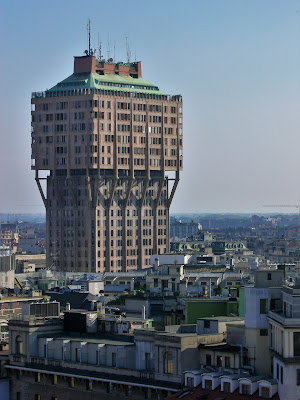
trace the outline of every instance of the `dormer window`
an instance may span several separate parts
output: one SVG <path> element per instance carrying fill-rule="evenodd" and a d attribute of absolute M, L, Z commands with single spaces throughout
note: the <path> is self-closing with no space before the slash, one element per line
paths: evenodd
<path fill-rule="evenodd" d="M 245 394 L 248 395 L 252 394 L 250 392 L 250 385 L 248 384 L 242 384 L 241 387 L 241 394 Z"/>

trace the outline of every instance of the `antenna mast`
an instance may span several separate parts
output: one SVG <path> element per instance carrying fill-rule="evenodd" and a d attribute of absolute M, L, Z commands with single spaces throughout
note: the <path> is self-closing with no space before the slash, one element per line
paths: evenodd
<path fill-rule="evenodd" d="M 102 58 L 101 49 L 102 51 L 101 46 L 101 38 L 99 32 L 98 35 L 98 59 L 100 62 Z"/>
<path fill-rule="evenodd" d="M 88 23 L 87 27 L 88 33 L 88 54 L 89 56 L 93 54 L 90 53 L 92 52 L 91 50 L 90 35 L 91 37 L 90 32 L 90 19 L 88 19 Z"/>
<path fill-rule="evenodd" d="M 111 44 L 110 39 L 108 34 L 107 41 L 107 59 L 110 60 L 111 56 Z"/>
<path fill-rule="evenodd" d="M 126 37 L 126 49 L 127 61 L 128 65 L 130 63 L 131 53 L 128 41 L 128 37 L 126 35 L 125 39 Z"/>

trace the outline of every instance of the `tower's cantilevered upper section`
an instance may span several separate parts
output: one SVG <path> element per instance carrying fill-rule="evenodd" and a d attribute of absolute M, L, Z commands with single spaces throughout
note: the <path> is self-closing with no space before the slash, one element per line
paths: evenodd
<path fill-rule="evenodd" d="M 182 169 L 182 99 L 180 95 L 170 96 L 142 77 L 141 62 L 126 63 L 100 62 L 93 56 L 74 57 L 74 73 L 45 92 L 33 93 L 32 98 L 33 109 L 32 114 L 32 170 L 63 170 L 70 176 L 71 170 L 80 169 L 131 170 L 131 176 L 135 175 L 135 171 L 146 170 L 148 174 L 152 171 L 176 171 Z"/>

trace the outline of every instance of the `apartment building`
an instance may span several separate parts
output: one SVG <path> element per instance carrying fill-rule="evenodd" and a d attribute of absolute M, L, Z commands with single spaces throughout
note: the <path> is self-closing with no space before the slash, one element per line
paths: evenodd
<path fill-rule="evenodd" d="M 142 77 L 141 62 L 127 63 L 115 63 L 111 60 L 98 60 L 90 53 L 82 57 L 74 57 L 74 73 L 45 92 L 32 93 L 32 168 L 35 172 L 35 178 L 46 209 L 47 241 L 47 264 L 66 271 L 101 272 L 105 271 L 124 272 L 149 266 L 151 254 L 161 254 L 169 252 L 169 209 L 179 181 L 179 174 L 183 167 L 182 144 L 182 96 L 170 96 Z M 47 189 L 43 190 L 42 179 L 46 179 Z"/>
<path fill-rule="evenodd" d="M 250 360 L 250 364 L 258 374 L 272 374 L 272 360 L 270 352 L 267 350 L 269 344 L 268 315 L 269 311 L 277 308 L 281 302 L 281 294 L 284 283 L 284 270 L 259 270 L 255 271 L 255 283 L 252 285 L 245 286 L 245 339 L 244 343 L 248 350 L 248 356 Z"/>
<path fill-rule="evenodd" d="M 272 356 L 273 376 L 278 382 L 278 391 L 281 399 L 298 400 L 300 396 L 300 286 L 298 282 L 294 287 L 284 287 L 282 291 L 282 302 L 280 306 L 271 310 L 268 315 L 269 331 L 269 345 Z"/>
<path fill-rule="evenodd" d="M 198 345 L 222 340 L 223 334 L 214 334 L 212 338 L 207 335 L 198 335 L 190 330 L 183 332 L 161 332 L 150 329 L 135 329 L 134 333 L 108 334 L 105 326 L 105 333 L 103 329 L 103 317 L 97 317 L 97 312 L 89 311 L 72 310 L 64 314 L 64 321 L 59 318 L 41 319 L 33 316 L 10 320 L 9 325 L 9 363 L 6 367 L 11 381 L 11 400 L 22 400 L 28 397 L 43 400 L 61 399 L 70 400 L 92 400 L 101 398 L 112 400 L 122 397 L 132 399 L 162 399 L 178 391 L 184 384 L 184 371 L 198 366 Z M 127 318 L 117 322 L 121 326 L 127 323 Z"/>

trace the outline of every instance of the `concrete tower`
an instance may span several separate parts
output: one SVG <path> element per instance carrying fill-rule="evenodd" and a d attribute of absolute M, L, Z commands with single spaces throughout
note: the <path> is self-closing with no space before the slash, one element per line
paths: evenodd
<path fill-rule="evenodd" d="M 32 93 L 32 169 L 36 171 L 36 181 L 46 209 L 47 241 L 47 265 L 54 264 L 58 270 L 92 272 L 115 271 L 127 271 L 149 266 L 150 255 L 169 252 L 169 210 L 179 179 L 179 173 L 182 168 L 182 99 L 180 95 L 169 96 L 154 85 L 142 78 L 141 62 L 121 63 L 96 59 L 93 55 L 74 58 L 74 73 L 46 92 Z M 43 190 L 41 170 L 47 171 L 46 184 L 47 189 Z M 172 180 L 166 174 L 171 172 L 175 173 Z"/>

